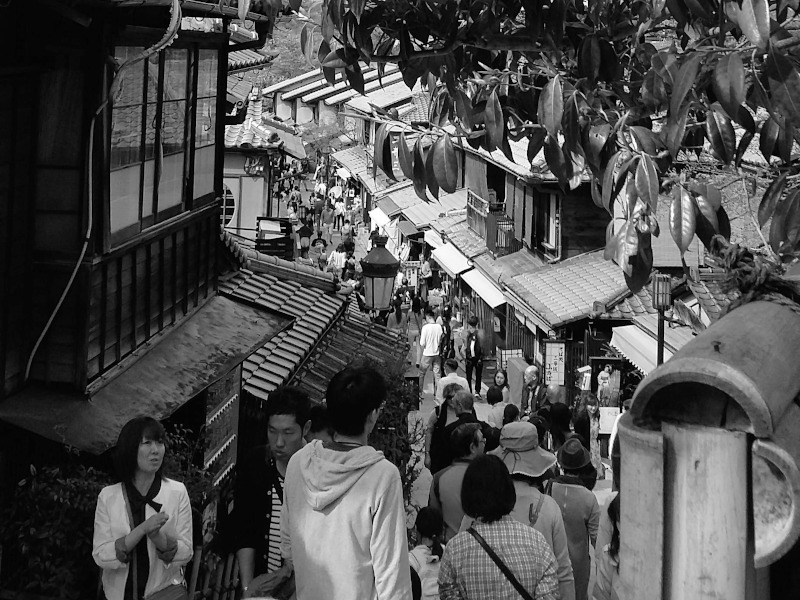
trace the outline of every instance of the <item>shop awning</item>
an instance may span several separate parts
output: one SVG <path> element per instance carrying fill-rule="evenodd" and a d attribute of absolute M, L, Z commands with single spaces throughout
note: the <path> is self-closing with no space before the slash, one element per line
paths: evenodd
<path fill-rule="evenodd" d="M 432 256 L 436 261 L 451 277 L 455 277 L 459 274 L 471 268 L 468 260 L 452 243 L 447 243 L 433 251 Z"/>
<path fill-rule="evenodd" d="M 380 227 L 386 227 L 391 221 L 390 217 L 385 214 L 380 208 L 376 208 L 369 211 L 369 215 L 373 227 L 376 225 Z"/>
<path fill-rule="evenodd" d="M 433 248 L 436 249 L 445 244 L 441 236 L 435 231 L 430 229 L 424 231 L 424 241 Z"/>
<path fill-rule="evenodd" d="M 402 210 L 389 198 L 387 197 L 382 199 L 377 202 L 377 207 L 381 209 L 388 217 L 393 217 L 399 214 Z"/>
<path fill-rule="evenodd" d="M 398 224 L 398 229 L 403 235 L 407 237 L 414 236 L 420 233 L 419 229 L 412 223 L 408 221 L 400 221 Z"/>
<path fill-rule="evenodd" d="M 216 296 L 153 345 L 132 365 L 89 398 L 81 394 L 58 391 L 34 385 L 27 388 L 0 403 L 0 419 L 59 443 L 63 443 L 94 454 L 101 454 L 115 444 L 122 426 L 133 417 L 144 414 L 159 419 L 168 417 L 186 402 L 223 376 L 292 322 L 290 317 L 258 309 L 222 296 Z"/>
<path fill-rule="evenodd" d="M 646 332 L 634 325 L 614 327 L 610 344 L 624 355 L 626 359 L 630 362 L 639 370 L 646 375 L 656 368 L 657 356 L 657 340 L 653 338 Z M 672 352 L 665 346 L 664 355 L 665 361 L 672 357 Z"/>
<path fill-rule="evenodd" d="M 492 309 L 505 303 L 506 301 L 505 297 L 501 290 L 486 277 L 476 269 L 472 269 L 462 274 L 462 280 L 467 283 Z"/>

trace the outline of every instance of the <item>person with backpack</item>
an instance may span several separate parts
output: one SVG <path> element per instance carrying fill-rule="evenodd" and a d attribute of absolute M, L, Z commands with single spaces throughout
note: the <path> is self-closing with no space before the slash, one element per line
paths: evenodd
<path fill-rule="evenodd" d="M 438 600 L 439 596 L 438 583 L 438 578 L 440 562 L 444 549 L 442 543 L 444 524 L 441 512 L 435 508 L 429 506 L 421 508 L 417 514 L 415 525 L 418 543 L 409 553 L 409 562 L 413 570 L 419 575 L 422 591 L 421 596 L 422 600 Z"/>
<path fill-rule="evenodd" d="M 542 534 L 555 555 L 560 596 L 561 600 L 575 600 L 575 584 L 564 522 L 559 506 L 551 497 L 543 493 L 542 487 L 544 480 L 552 476 L 556 461 L 556 456 L 540 447 L 537 427 L 529 422 L 519 421 L 504 426 L 501 431 L 499 448 L 489 453 L 499 456 L 503 461 L 512 477 L 516 494 L 516 503 L 510 515 L 518 521 L 531 526 Z"/>

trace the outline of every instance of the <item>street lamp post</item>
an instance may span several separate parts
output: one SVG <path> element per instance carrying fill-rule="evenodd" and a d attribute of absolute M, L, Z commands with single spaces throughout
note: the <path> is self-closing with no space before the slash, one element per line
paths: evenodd
<path fill-rule="evenodd" d="M 672 305 L 671 292 L 671 277 L 667 274 L 656 273 L 652 276 L 652 287 L 653 303 L 658 312 L 658 332 L 657 355 L 657 365 L 663 364 L 664 348 L 664 311 Z"/>
<path fill-rule="evenodd" d="M 388 310 L 391 306 L 392 295 L 395 279 L 401 263 L 384 247 L 389 238 L 382 236 L 375 238 L 373 248 L 361 261 L 364 285 L 365 305 L 368 310 L 373 311 Z"/>

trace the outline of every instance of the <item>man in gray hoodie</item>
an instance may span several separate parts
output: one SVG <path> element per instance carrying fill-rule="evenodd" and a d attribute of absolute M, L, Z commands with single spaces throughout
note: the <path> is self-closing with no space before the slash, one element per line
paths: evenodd
<path fill-rule="evenodd" d="M 387 394 L 386 382 L 377 371 L 368 367 L 344 369 L 332 378 L 327 389 L 326 400 L 330 422 L 335 432 L 332 442 L 313 441 L 293 455 L 288 465 L 284 486 L 284 503 L 281 525 L 283 559 L 294 566 L 298 600 L 333 598 L 337 600 L 412 600 L 405 515 L 400 476 L 397 468 L 378 451 L 368 445 L 368 437 L 376 423 Z"/>

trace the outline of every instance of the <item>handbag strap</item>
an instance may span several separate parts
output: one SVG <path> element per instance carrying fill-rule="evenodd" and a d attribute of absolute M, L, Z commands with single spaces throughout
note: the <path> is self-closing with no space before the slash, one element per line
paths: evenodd
<path fill-rule="evenodd" d="M 473 536 L 499 568 L 505 576 L 524 600 L 534 600 L 533 596 L 526 590 L 506 565 L 499 557 L 480 534 L 471 526 L 467 531 Z"/>
<path fill-rule="evenodd" d="M 131 583 L 132 596 L 133 600 L 138 600 L 138 578 L 137 555 L 135 546 L 132 552 L 130 577 L 132 578 Z M 125 483 L 121 482 L 123 496 L 125 503 L 127 515 L 132 532 L 135 527 L 131 507 Z"/>

